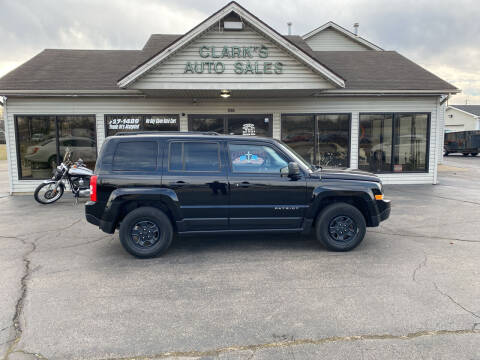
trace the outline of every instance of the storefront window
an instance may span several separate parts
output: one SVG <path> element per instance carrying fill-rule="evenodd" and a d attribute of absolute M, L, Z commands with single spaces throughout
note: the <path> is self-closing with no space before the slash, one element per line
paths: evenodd
<path fill-rule="evenodd" d="M 319 165 L 323 167 L 349 167 L 350 131 L 350 114 L 284 114 L 282 117 L 282 140 L 291 147 L 304 158 L 312 164 Z"/>
<path fill-rule="evenodd" d="M 394 157 L 394 172 L 411 172 L 426 171 L 428 149 L 427 151 L 428 125 L 428 114 L 396 114 L 395 119 L 395 124 L 394 135 L 395 135 L 393 151 Z"/>
<path fill-rule="evenodd" d="M 311 164 L 315 164 L 315 150 L 314 142 L 315 126 L 314 115 L 284 115 L 282 118 L 282 127 L 281 125 L 282 140 L 306 160 Z"/>
<path fill-rule="evenodd" d="M 225 123 L 223 115 L 189 115 L 189 130 L 191 131 L 208 132 L 213 131 L 211 132 L 224 133 L 225 131 Z"/>
<path fill-rule="evenodd" d="M 179 119 L 178 115 L 138 115 L 118 114 L 116 115 L 106 115 L 105 120 L 106 136 L 112 136 L 119 132 L 151 131 L 179 131 Z"/>
<path fill-rule="evenodd" d="M 392 168 L 392 129 L 393 119 L 392 114 L 360 114 L 359 144 L 359 169 L 377 173 L 386 172 L 390 172 Z"/>
<path fill-rule="evenodd" d="M 57 117 L 58 121 L 59 137 L 59 148 L 60 158 L 63 158 L 66 148 L 69 147 L 72 152 L 72 157 L 74 160 L 81 158 L 90 169 L 94 169 L 97 155 L 96 146 L 96 122 L 94 118 L 90 117 L 68 116 L 63 116 L 61 117 Z"/>
<path fill-rule="evenodd" d="M 271 136 L 270 132 L 270 128 L 271 116 L 267 115 L 231 115 L 227 117 L 228 127 L 228 134 L 233 135 L 261 136 L 266 137 Z"/>
<path fill-rule="evenodd" d="M 45 179 L 50 177 L 54 168 L 63 156 L 66 146 L 71 149 L 75 160 L 80 157 L 86 162 L 89 167 L 93 168 L 95 164 L 97 154 L 96 147 L 95 116 L 80 116 L 17 116 L 15 120 L 17 136 L 19 179 Z"/>
<path fill-rule="evenodd" d="M 325 167 L 349 167 L 350 131 L 350 116 L 347 114 L 321 114 L 316 116 L 317 126 L 317 139 L 316 164 Z"/>
<path fill-rule="evenodd" d="M 233 115 L 189 115 L 189 130 L 206 132 L 211 131 L 222 134 L 271 137 L 271 127 L 272 115 L 268 114 L 237 114 Z"/>
<path fill-rule="evenodd" d="M 384 172 L 423 172 L 427 171 L 429 114 L 360 114 L 360 121 L 359 146 L 359 168 L 365 170 L 379 173 Z"/>

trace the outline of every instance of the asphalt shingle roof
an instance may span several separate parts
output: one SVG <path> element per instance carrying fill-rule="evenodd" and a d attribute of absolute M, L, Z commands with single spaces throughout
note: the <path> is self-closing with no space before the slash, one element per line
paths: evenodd
<path fill-rule="evenodd" d="M 125 75 L 146 61 L 178 39 L 182 35 L 164 34 L 153 34 L 148 40 L 142 50 L 66 50 L 46 49 L 19 67 L 0 79 L 0 90 L 118 90 L 117 81 Z M 300 36 L 284 36 L 290 41 L 310 56 L 347 81 L 345 89 L 366 90 L 457 90 L 454 86 L 450 84 L 394 51 L 313 51 Z"/>
<path fill-rule="evenodd" d="M 475 115 L 480 116 L 480 105 L 450 105 L 450 106 L 461 110 Z"/>

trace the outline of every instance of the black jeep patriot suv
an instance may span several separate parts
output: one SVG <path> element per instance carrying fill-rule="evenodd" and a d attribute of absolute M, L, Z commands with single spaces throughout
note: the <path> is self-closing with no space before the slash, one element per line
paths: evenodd
<path fill-rule="evenodd" d="M 213 133 L 125 133 L 107 138 L 102 147 L 90 185 L 92 198 L 86 204 L 86 218 L 105 232 L 112 233 L 119 227 L 121 243 L 128 252 L 138 257 L 152 257 L 165 252 L 171 243 L 174 234 L 203 234 L 267 232 L 308 234 L 313 229 L 317 238 L 326 248 L 336 251 L 347 251 L 353 249 L 363 240 L 367 226 L 378 226 L 380 222 L 388 218 L 390 213 L 390 201 L 383 198 L 382 185 L 379 177 L 366 172 L 350 170 L 323 170 L 312 166 L 282 142 L 268 138 L 220 135 Z"/>

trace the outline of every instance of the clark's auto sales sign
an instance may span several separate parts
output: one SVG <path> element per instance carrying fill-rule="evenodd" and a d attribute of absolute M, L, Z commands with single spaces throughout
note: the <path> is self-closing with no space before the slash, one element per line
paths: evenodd
<path fill-rule="evenodd" d="M 284 65 L 282 62 L 269 60 L 269 49 L 265 45 L 257 46 L 228 46 L 226 45 L 222 47 L 212 46 L 201 46 L 199 49 L 199 56 L 203 59 L 199 61 L 187 61 L 184 68 L 184 74 L 212 74 L 233 73 L 241 75 L 244 74 L 270 74 L 275 75 L 282 74 Z M 223 62 L 228 59 L 233 59 L 237 60 L 232 64 Z"/>

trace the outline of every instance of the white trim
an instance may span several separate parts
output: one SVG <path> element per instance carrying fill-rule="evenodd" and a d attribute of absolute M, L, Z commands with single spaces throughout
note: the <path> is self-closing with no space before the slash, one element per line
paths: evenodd
<path fill-rule="evenodd" d="M 11 154 L 10 147 L 12 146 L 11 141 L 9 126 L 8 114 L 7 105 L 8 98 L 4 96 L 4 105 L 3 103 L 4 111 L 3 115 L 4 119 L 4 123 L 6 143 L 7 160 L 8 164 L 9 187 L 9 194 L 12 195 L 13 189 L 13 181 L 12 164 L 11 157 L 10 152 Z M 15 146 L 15 155 L 17 151 L 16 146 L 17 141 L 15 131 L 13 137 L 13 146 Z"/>
<path fill-rule="evenodd" d="M 344 35 L 357 42 L 371 49 L 372 50 L 381 51 L 385 50 L 361 37 L 358 36 L 346 29 L 331 21 L 330 21 L 302 36 L 303 39 L 305 40 L 313 36 L 330 27 Z"/>
<path fill-rule="evenodd" d="M 390 90 L 374 89 L 370 90 L 348 89 L 327 89 L 320 91 L 316 92 L 313 96 L 322 96 L 326 94 L 336 94 L 334 95 L 343 94 L 360 94 L 365 95 L 372 94 L 376 95 L 383 94 L 404 94 L 423 95 L 428 94 L 435 95 L 456 94 L 462 91 L 458 89 L 454 90 L 441 89 L 435 90 Z"/>
<path fill-rule="evenodd" d="M 162 51 L 144 64 L 136 69 L 132 72 L 118 81 L 117 85 L 122 88 L 127 87 L 147 72 L 177 51 L 186 46 L 205 31 L 215 24 L 232 11 L 236 13 L 244 20 L 248 21 L 257 30 L 268 37 L 290 53 L 299 60 L 324 77 L 333 84 L 339 87 L 345 87 L 345 81 L 340 77 L 319 63 L 287 40 L 282 36 L 251 15 L 251 14 L 235 3 L 230 3 L 213 16 L 187 33 L 173 44 Z"/>
<path fill-rule="evenodd" d="M 449 110 L 451 108 L 456 110 L 467 115 L 471 116 L 475 119 L 476 119 L 480 118 L 480 116 L 466 111 L 460 109 L 454 106 L 450 105 L 451 106 L 448 106 L 446 110 Z"/>
<path fill-rule="evenodd" d="M 76 96 L 80 95 L 91 96 L 120 96 L 143 95 L 140 91 L 136 90 L 125 90 L 121 89 L 117 90 L 0 90 L 0 94 L 7 96 L 7 95 L 14 96 L 30 96 L 34 95 L 51 96 Z"/>
<path fill-rule="evenodd" d="M 294 84 L 288 83 L 275 83 L 271 82 L 259 83 L 250 83 L 246 82 L 240 83 L 234 83 L 232 82 L 228 84 L 228 90 L 241 90 L 246 91 L 269 90 L 307 90 L 318 91 L 319 87 L 318 83 L 298 83 Z M 138 87 L 142 90 L 188 90 L 213 90 L 218 91 L 226 86 L 225 83 L 216 83 L 174 82 L 164 82 L 162 83 L 156 83 L 151 85 L 149 84 Z"/>
<path fill-rule="evenodd" d="M 437 102 L 437 106 L 436 133 L 436 141 L 434 149 L 435 153 L 434 158 L 435 159 L 433 177 L 433 183 L 435 186 L 438 182 L 438 174 L 439 152 L 439 144 L 440 138 L 443 143 L 443 139 L 441 139 L 441 137 L 443 134 L 443 129 L 441 128 L 441 124 L 439 120 L 440 113 L 442 105 L 440 105 L 442 99 L 440 96 Z M 430 119 L 430 132 L 433 125 L 432 119 Z M 432 146 L 430 146 L 430 151 L 432 150 Z M 442 150 L 442 154 L 443 156 L 443 152 Z M 443 145 L 442 148 L 443 150 Z"/>

